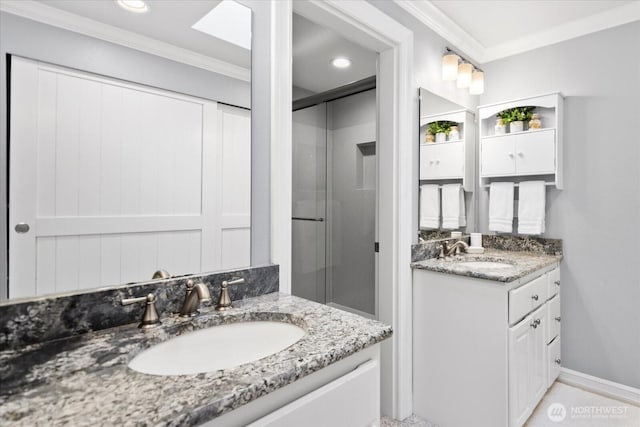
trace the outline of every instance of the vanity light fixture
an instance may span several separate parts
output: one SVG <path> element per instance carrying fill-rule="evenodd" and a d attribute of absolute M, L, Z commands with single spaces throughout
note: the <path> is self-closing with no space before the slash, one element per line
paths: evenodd
<path fill-rule="evenodd" d="M 446 81 L 451 81 L 455 80 L 458 88 L 469 88 L 470 95 L 478 95 L 484 93 L 484 72 L 469 61 L 451 49 L 447 47 L 445 53 L 442 58 L 442 78 Z"/>
<path fill-rule="evenodd" d="M 469 63 L 462 62 L 458 67 L 458 73 L 456 82 L 458 88 L 466 88 L 470 87 L 471 82 L 472 78 L 473 65 Z"/>
<path fill-rule="evenodd" d="M 146 13 L 149 9 L 149 7 L 145 1 L 141 0 L 116 0 L 117 4 L 124 9 L 131 12 L 138 13 Z"/>
<path fill-rule="evenodd" d="M 484 91 L 484 72 L 475 69 L 472 73 L 472 77 L 471 84 L 468 92 L 472 95 L 481 95 Z"/>
<path fill-rule="evenodd" d="M 449 53 L 444 55 L 442 59 L 442 79 L 446 81 L 453 81 L 457 79 L 458 75 L 458 70 L 459 56 L 454 53 Z"/>
<path fill-rule="evenodd" d="M 335 57 L 331 62 L 332 65 L 337 68 L 347 68 L 351 65 L 351 61 L 348 58 L 344 57 Z"/>

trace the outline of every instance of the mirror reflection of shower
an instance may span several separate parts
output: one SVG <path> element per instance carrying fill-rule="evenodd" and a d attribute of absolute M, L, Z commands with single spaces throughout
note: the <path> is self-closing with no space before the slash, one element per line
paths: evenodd
<path fill-rule="evenodd" d="M 293 21 L 293 105 L 292 272 L 292 293 L 298 296 L 370 317 L 377 317 L 376 266 L 375 246 L 376 238 L 376 184 L 377 170 L 376 147 L 376 80 L 375 76 L 377 55 L 306 19 L 294 14 Z M 337 70 L 330 62 L 338 57 L 351 59 L 351 67 Z"/>

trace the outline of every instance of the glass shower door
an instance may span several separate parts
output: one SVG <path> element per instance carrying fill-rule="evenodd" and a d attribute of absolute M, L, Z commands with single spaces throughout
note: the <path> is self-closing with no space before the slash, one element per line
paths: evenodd
<path fill-rule="evenodd" d="M 326 303 L 326 272 L 325 251 L 326 229 L 327 141 L 326 104 L 324 103 L 293 112 L 292 140 L 293 144 L 292 197 L 292 294 L 321 303 Z"/>

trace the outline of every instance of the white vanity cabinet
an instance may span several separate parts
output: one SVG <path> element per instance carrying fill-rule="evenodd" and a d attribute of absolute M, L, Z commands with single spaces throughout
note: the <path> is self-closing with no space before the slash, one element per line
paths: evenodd
<path fill-rule="evenodd" d="M 254 427 L 287 427 L 291 426 L 322 427 L 328 426 L 341 427 L 360 426 L 364 427 L 380 425 L 380 344 L 375 344 L 339 361 L 227 413 L 201 425 L 205 427 L 247 426 Z"/>
<path fill-rule="evenodd" d="M 504 283 L 418 269 L 414 270 L 413 327 L 414 332 L 413 355 L 414 413 L 441 426 L 514 427 L 522 426 L 558 375 L 560 367 L 560 321 L 559 268 L 556 264 L 544 268 L 511 283 Z"/>
<path fill-rule="evenodd" d="M 487 186 L 493 179 L 509 177 L 516 181 L 520 179 L 543 179 L 559 189 L 563 188 L 563 96 L 559 93 L 543 95 L 482 106 L 478 107 L 479 115 L 480 149 L 480 175 L 483 186 Z M 495 134 L 496 114 L 511 108 L 529 106 L 535 107 L 534 112 L 540 116 L 543 126 L 539 129 L 527 129 L 529 123 L 525 123 L 525 130 L 520 132 L 501 134 Z"/>
<path fill-rule="evenodd" d="M 460 181 L 465 191 L 472 192 L 475 184 L 475 113 L 465 110 L 459 110 L 441 114 L 425 116 L 420 118 L 420 144 L 419 179 L 423 184 L 446 180 L 447 182 Z M 460 139 L 443 142 L 425 143 L 428 125 L 437 121 L 450 121 L 458 124 Z"/>

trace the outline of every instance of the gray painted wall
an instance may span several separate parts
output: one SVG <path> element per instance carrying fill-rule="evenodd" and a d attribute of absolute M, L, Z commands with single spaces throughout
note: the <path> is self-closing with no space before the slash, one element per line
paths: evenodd
<path fill-rule="evenodd" d="M 6 188 L 6 138 L 7 116 L 6 53 L 12 54 L 134 82 L 249 108 L 251 107 L 251 84 L 242 81 L 110 43 L 5 13 L 0 13 L 0 171 L 0 188 Z M 259 183 L 259 188 L 252 188 L 253 195 L 259 191 L 260 197 L 253 202 L 253 217 L 259 225 L 252 226 L 252 244 L 257 241 L 261 243 L 251 254 L 257 253 L 257 263 L 263 264 L 269 262 L 269 223 L 268 212 L 269 192 L 262 188 L 263 184 L 269 185 L 269 156 L 265 157 L 264 143 L 256 145 L 252 141 L 255 161 L 252 161 L 252 178 Z M 0 294 L 6 295 L 6 245 L 0 245 Z M 0 242 L 6 241 L 6 227 L 0 227 Z M 0 206 L 6 206 L 6 193 L 0 191 Z M 6 223 L 6 211 L 0 209 L 0 223 Z"/>
<path fill-rule="evenodd" d="M 565 189 L 547 191 L 546 236 L 563 239 L 565 256 L 561 264 L 562 284 L 562 360 L 565 367 L 609 380 L 640 388 L 640 147 L 637 128 L 640 115 L 640 52 L 637 47 L 640 40 L 640 21 L 493 62 L 484 65 L 486 89 L 480 104 L 496 102 L 560 90 L 565 95 L 565 124 L 564 153 Z M 488 191 L 480 191 L 481 231 L 487 232 Z"/>

